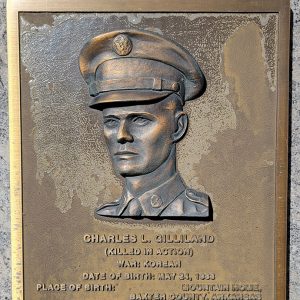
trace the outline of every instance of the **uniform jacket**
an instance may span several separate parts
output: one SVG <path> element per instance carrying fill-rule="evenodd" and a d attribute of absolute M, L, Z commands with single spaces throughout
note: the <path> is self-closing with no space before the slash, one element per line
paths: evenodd
<path fill-rule="evenodd" d="M 96 210 L 95 213 L 96 219 L 102 216 L 113 217 L 129 217 L 133 218 L 148 217 L 175 218 L 206 218 L 210 216 L 211 206 L 210 199 L 208 195 L 202 192 L 198 192 L 192 189 L 186 187 L 180 175 L 177 173 L 168 180 L 157 187 L 135 197 L 125 190 L 122 196 L 114 202 L 106 204 Z"/>

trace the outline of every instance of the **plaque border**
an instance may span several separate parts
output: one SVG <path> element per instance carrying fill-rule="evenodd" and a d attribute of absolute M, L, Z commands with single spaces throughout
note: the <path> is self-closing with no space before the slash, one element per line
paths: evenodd
<path fill-rule="evenodd" d="M 24 299 L 23 290 L 24 273 L 23 266 L 23 229 L 22 206 L 22 155 L 20 93 L 19 13 L 24 12 L 83 12 L 123 12 L 132 13 L 153 12 L 220 13 L 277 13 L 279 18 L 278 39 L 277 92 L 278 97 L 276 123 L 276 164 L 275 197 L 276 201 L 275 238 L 275 300 L 285 300 L 287 296 L 287 247 L 288 169 L 289 93 L 289 58 L 290 36 L 290 5 L 289 0 L 251 0 L 247 1 L 239 0 L 189 0 L 185 1 L 179 0 L 127 0 L 124 4 L 124 0 L 38 0 L 8 0 L 7 7 L 8 78 L 9 86 L 9 126 L 10 148 L 10 184 L 11 220 L 12 278 L 12 300 Z"/>

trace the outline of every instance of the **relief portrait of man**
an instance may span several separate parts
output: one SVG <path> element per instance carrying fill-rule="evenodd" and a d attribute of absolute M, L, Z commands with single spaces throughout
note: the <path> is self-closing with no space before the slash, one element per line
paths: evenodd
<path fill-rule="evenodd" d="M 103 115 L 104 136 L 115 173 L 123 179 L 123 192 L 119 199 L 96 209 L 95 217 L 141 218 L 174 219 L 186 220 L 190 219 L 209 220 L 212 215 L 212 208 L 210 198 L 206 193 L 194 190 L 186 186 L 176 166 L 176 145 L 186 134 L 188 127 L 188 117 L 183 108 L 186 101 L 194 100 L 198 102 L 205 89 L 205 77 L 198 64 L 189 52 L 179 45 L 159 35 L 150 32 L 133 30 L 120 30 L 99 35 L 90 40 L 81 50 L 79 61 L 80 71 L 88 87 L 91 98 L 90 107 L 101 111 Z"/>

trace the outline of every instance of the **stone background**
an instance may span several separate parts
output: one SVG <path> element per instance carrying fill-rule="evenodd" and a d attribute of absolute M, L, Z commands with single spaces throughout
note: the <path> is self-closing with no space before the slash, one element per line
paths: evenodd
<path fill-rule="evenodd" d="M 291 147 L 290 152 L 291 156 L 290 163 L 290 194 L 291 198 L 290 205 L 290 234 L 289 238 L 290 246 L 289 275 L 289 288 L 290 300 L 300 300 L 300 201 L 300 153 L 297 155 L 300 150 L 300 50 L 300 0 L 291 0 L 291 8 L 293 12 L 293 23 L 292 32 L 293 37 L 291 53 L 291 88 L 290 92 L 291 108 Z M 0 0 L 0 104 L 0 196 L 0 300 L 11 299 L 10 270 L 10 230 L 9 197 L 9 173 L 8 169 L 9 159 L 8 134 L 8 115 L 7 92 L 7 63 L 6 40 L 6 1 Z"/>
<path fill-rule="evenodd" d="M 300 0 L 291 0 L 291 8 L 293 12 L 292 27 L 291 67 L 290 90 L 290 132 L 291 136 L 290 143 L 290 214 L 289 239 L 290 246 L 289 263 L 289 288 L 290 300 L 295 300 L 300 299 L 300 117 L 300 38 Z"/>

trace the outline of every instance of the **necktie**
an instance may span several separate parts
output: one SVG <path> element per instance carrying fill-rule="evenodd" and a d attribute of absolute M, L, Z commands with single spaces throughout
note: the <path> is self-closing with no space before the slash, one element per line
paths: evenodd
<path fill-rule="evenodd" d="M 141 216 L 143 212 L 143 210 L 140 203 L 138 199 L 135 198 L 129 202 L 127 210 L 128 210 L 128 214 L 131 216 Z"/>

